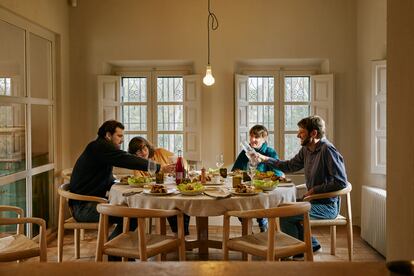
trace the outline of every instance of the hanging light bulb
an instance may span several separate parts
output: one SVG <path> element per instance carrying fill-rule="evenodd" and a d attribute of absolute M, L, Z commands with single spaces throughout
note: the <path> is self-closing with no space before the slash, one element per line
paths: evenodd
<path fill-rule="evenodd" d="M 207 65 L 206 72 L 206 74 L 204 78 L 203 79 L 203 83 L 208 86 L 210 86 L 214 84 L 215 82 L 215 80 L 212 74 L 211 67 L 210 65 Z"/>
<path fill-rule="evenodd" d="M 218 22 L 217 18 L 214 13 L 211 12 L 210 7 L 210 0 L 208 0 L 208 20 L 207 24 L 208 32 L 208 37 L 207 41 L 208 47 L 208 63 L 206 69 L 206 74 L 204 78 L 203 79 L 203 83 L 208 86 L 214 85 L 215 81 L 215 80 L 212 74 L 212 72 L 210 64 L 210 21 L 211 23 L 211 29 L 215 31 L 218 27 Z"/>

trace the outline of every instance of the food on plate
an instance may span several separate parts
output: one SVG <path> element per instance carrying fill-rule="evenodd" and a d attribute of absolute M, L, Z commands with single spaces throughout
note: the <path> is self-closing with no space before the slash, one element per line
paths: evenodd
<path fill-rule="evenodd" d="M 261 180 L 268 178 L 270 178 L 274 176 L 274 172 L 272 171 L 268 171 L 264 172 L 256 171 L 255 178 Z"/>
<path fill-rule="evenodd" d="M 128 176 L 124 176 L 120 178 L 120 182 L 123 183 L 128 183 L 128 179 L 133 176 L 130 175 L 126 175 Z"/>
<path fill-rule="evenodd" d="M 238 184 L 235 189 L 235 192 L 238 193 L 255 193 L 254 187 L 249 185 L 242 184 Z"/>
<path fill-rule="evenodd" d="M 195 193 L 204 191 L 205 187 L 200 183 L 196 182 L 197 183 L 188 183 L 184 184 L 184 183 L 178 185 L 177 188 L 180 192 L 193 192 Z"/>
<path fill-rule="evenodd" d="M 278 185 L 279 181 L 278 180 L 274 181 L 270 180 L 259 180 L 255 179 L 257 180 L 253 180 L 253 184 L 256 188 L 261 189 L 270 189 L 274 188 Z"/>
<path fill-rule="evenodd" d="M 153 193 L 167 193 L 167 188 L 163 185 L 157 184 L 155 184 L 151 186 L 151 188 L 150 192 Z"/>
<path fill-rule="evenodd" d="M 136 177 L 132 176 L 128 178 L 127 181 L 129 185 L 141 187 L 148 183 L 152 182 L 154 180 L 150 177 L 142 176 Z"/>

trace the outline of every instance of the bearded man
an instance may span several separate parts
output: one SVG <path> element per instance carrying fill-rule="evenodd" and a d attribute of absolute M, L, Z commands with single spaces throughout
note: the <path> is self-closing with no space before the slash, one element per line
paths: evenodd
<path fill-rule="evenodd" d="M 298 127 L 299 127 L 297 136 L 300 140 L 302 146 L 299 152 L 290 160 L 283 161 L 259 154 L 258 159 L 267 164 L 286 173 L 296 172 L 304 168 L 304 173 L 307 190 L 305 197 L 314 194 L 331 192 L 343 189 L 347 186 L 347 179 L 343 157 L 340 154 L 330 141 L 325 138 L 325 122 L 320 116 L 311 116 L 298 121 Z M 340 204 L 338 196 L 333 198 L 312 200 L 309 215 L 311 219 L 335 219 L 339 213 Z M 294 216 L 292 217 L 281 218 L 280 223 L 282 231 L 294 237 L 303 241 L 303 225 L 302 227 L 303 216 Z M 320 251 L 321 247 L 316 238 L 312 236 L 312 246 L 314 252 Z M 298 259 L 304 255 L 300 256 L 296 256 Z"/>

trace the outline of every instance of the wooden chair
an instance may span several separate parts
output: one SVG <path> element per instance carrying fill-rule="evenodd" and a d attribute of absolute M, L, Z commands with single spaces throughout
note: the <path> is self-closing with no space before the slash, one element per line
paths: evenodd
<path fill-rule="evenodd" d="M 351 199 L 350 194 L 352 189 L 352 185 L 348 182 L 347 187 L 341 190 L 327 193 L 315 194 L 308 196 L 303 199 L 305 201 L 312 201 L 310 200 L 329 198 L 339 196 L 341 197 L 344 196 L 346 197 L 346 209 L 345 207 L 346 213 L 344 217 L 340 214 L 334 219 L 310 219 L 310 223 L 311 227 L 316 226 L 330 226 L 331 242 L 331 255 L 335 255 L 336 247 L 336 226 L 346 225 L 347 229 L 348 253 L 349 261 L 352 261 L 353 257 L 353 235 L 352 222 Z"/>
<path fill-rule="evenodd" d="M 17 213 L 17 218 L 0 218 L 0 225 L 17 225 L 17 230 L 15 235 L 7 236 L 0 239 L 0 262 L 5 262 L 16 261 L 38 256 L 40 257 L 40 262 L 47 262 L 46 226 L 46 224 L 44 220 L 40 218 L 28 218 L 24 217 L 24 210 L 18 207 L 1 205 L 0 206 L 0 212 L 12 212 Z M 23 225 L 29 223 L 36 224 L 40 226 L 39 243 L 33 240 L 24 235 L 24 229 Z"/>
<path fill-rule="evenodd" d="M 98 222 L 78 222 L 72 217 L 65 220 L 65 215 L 64 211 L 68 199 L 83 201 L 102 203 L 108 203 L 107 199 L 98 197 L 81 195 L 70 192 L 70 187 L 69 183 L 61 185 L 58 190 L 58 193 L 60 197 L 59 207 L 58 228 L 58 262 L 62 262 L 63 254 L 63 249 L 64 229 L 73 229 L 74 231 L 75 254 L 75 258 L 79 260 L 80 254 L 80 230 L 86 229 L 90 229 L 97 230 L 99 225 Z"/>
<path fill-rule="evenodd" d="M 72 174 L 72 170 L 74 169 L 70 168 L 66 168 L 68 169 L 63 169 L 61 172 L 62 184 L 65 183 L 71 182 L 70 181 L 71 176 Z"/>
<path fill-rule="evenodd" d="M 178 249 L 179 253 L 179 261 L 185 261 L 185 250 L 184 227 L 183 213 L 177 210 L 140 209 L 123 206 L 118 206 L 107 204 L 98 204 L 97 209 L 100 214 L 100 218 L 98 236 L 98 241 L 96 251 L 96 261 L 102 261 L 104 255 L 102 254 L 121 257 L 139 259 L 145 262 L 149 257 L 173 251 Z M 145 234 L 145 218 L 159 218 L 164 220 L 168 217 L 175 216 L 176 214 L 178 218 L 178 236 L 176 237 L 158 234 Z M 138 222 L 138 229 L 135 231 L 129 231 L 125 227 L 123 233 L 111 240 L 107 242 L 107 235 L 102 234 L 108 227 L 108 216 L 132 218 L 137 218 Z"/>
<path fill-rule="evenodd" d="M 229 211 L 224 214 L 223 246 L 224 260 L 228 260 L 229 250 L 240 251 L 252 255 L 265 257 L 267 261 L 271 261 L 285 257 L 287 257 L 301 253 L 305 253 L 307 261 L 313 261 L 313 255 L 311 243 L 311 239 L 308 213 L 311 205 L 307 202 L 295 202 L 291 203 L 282 204 L 275 208 L 244 211 Z M 230 219 L 231 216 L 239 217 L 244 219 L 261 218 L 268 218 L 268 231 L 262 233 L 245 235 L 238 237 L 229 239 Z M 301 241 L 282 232 L 276 229 L 276 218 L 300 215 L 304 214 L 304 241 Z"/>

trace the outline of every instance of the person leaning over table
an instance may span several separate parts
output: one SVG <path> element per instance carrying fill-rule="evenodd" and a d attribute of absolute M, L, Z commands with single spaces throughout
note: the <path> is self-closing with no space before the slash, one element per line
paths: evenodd
<path fill-rule="evenodd" d="M 347 177 L 343 157 L 333 145 L 332 143 L 325 138 L 325 122 L 320 116 L 310 116 L 298 121 L 298 127 L 299 127 L 297 136 L 300 140 L 302 148 L 292 159 L 285 161 L 278 160 L 261 154 L 258 155 L 258 160 L 267 164 L 284 172 L 295 172 L 304 169 L 305 180 L 307 189 L 305 197 L 314 194 L 331 192 L 343 189 L 347 186 Z M 312 200 L 309 215 L 312 219 L 333 219 L 337 217 L 340 206 L 338 196 L 333 198 L 325 199 Z M 301 223 L 303 216 L 294 216 L 292 217 L 281 218 L 280 223 L 282 231 L 298 239 L 303 240 L 303 227 Z M 321 247 L 317 239 L 312 236 L 312 246 L 314 252 L 319 251 Z M 303 253 L 295 257 L 303 257 Z"/>
<path fill-rule="evenodd" d="M 138 136 L 131 139 L 128 146 L 128 152 L 142 158 L 146 159 L 150 159 L 162 165 L 168 165 L 170 161 L 169 162 L 169 158 L 175 155 L 174 153 L 162 148 L 154 148 L 152 144 L 147 140 L 142 137 Z M 172 217 L 168 217 L 167 219 L 170 225 L 172 232 L 177 233 L 177 216 Z M 184 214 L 184 229 L 185 235 L 189 235 L 189 228 L 190 216 Z M 135 170 L 134 173 L 135 176 L 147 176 L 149 175 L 147 171 Z M 186 163 L 184 159 L 184 167 Z"/>
<path fill-rule="evenodd" d="M 261 125 L 254 125 L 249 131 L 249 144 L 256 152 L 266 156 L 278 159 L 278 155 L 275 149 L 274 149 L 267 144 L 268 131 L 265 126 Z M 243 149 L 239 154 L 232 168 L 232 172 L 237 169 L 246 171 L 248 168 L 249 159 L 246 153 Z M 263 172 L 272 171 L 274 172 L 276 176 L 284 176 L 283 172 L 279 170 L 274 168 L 268 164 L 261 161 L 257 166 L 257 171 Z M 261 232 L 265 232 L 267 229 L 267 218 L 256 218 Z"/>
<path fill-rule="evenodd" d="M 103 123 L 98 132 L 98 137 L 87 145 L 85 149 L 76 162 L 72 172 L 70 183 L 70 191 L 77 194 L 100 197 L 105 197 L 113 184 L 115 180 L 112 173 L 113 166 L 130 169 L 137 169 L 146 170 L 148 165 L 148 160 L 128 153 L 120 149 L 122 143 L 124 138 L 124 127 L 122 123 L 114 120 L 110 120 Z M 93 202 L 70 200 L 69 203 L 72 209 L 74 218 L 80 222 L 99 222 L 99 214 L 96 209 L 97 203 Z M 109 240 L 122 233 L 122 218 L 110 217 L 108 222 L 117 224 L 114 230 L 110 235 Z M 157 164 L 157 171 L 168 172 L 174 171 L 175 166 L 169 165 L 161 165 Z M 130 230 L 134 230 L 137 225 L 136 220 L 131 220 Z"/>

